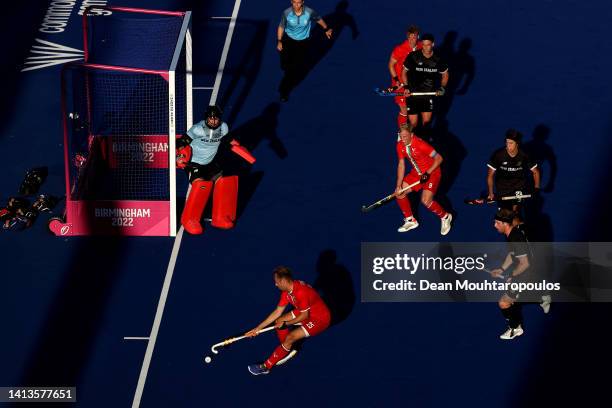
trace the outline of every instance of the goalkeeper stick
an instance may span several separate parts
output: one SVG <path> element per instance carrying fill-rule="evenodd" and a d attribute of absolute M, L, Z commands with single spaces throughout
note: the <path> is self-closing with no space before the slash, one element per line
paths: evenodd
<path fill-rule="evenodd" d="M 212 346 L 211 349 L 212 353 L 217 354 L 220 352 L 216 349 L 222 347 L 226 347 L 230 345 L 247 337 L 247 336 L 243 335 L 235 337 L 229 338 Z M 258 334 L 266 332 L 275 329 L 275 326 L 270 326 L 258 331 Z"/>
<path fill-rule="evenodd" d="M 463 201 L 469 205 L 478 205 L 491 204 L 500 201 L 519 200 L 533 197 L 531 194 L 518 194 L 516 195 L 499 197 L 492 200 L 485 198 L 475 198 L 473 199 L 467 198 Z"/>
<path fill-rule="evenodd" d="M 361 211 L 365 213 L 377 208 L 385 204 L 395 198 L 396 196 L 395 191 L 394 193 L 389 195 L 378 201 L 368 206 L 362 206 Z M 399 194 L 401 194 L 407 191 L 413 187 L 419 184 L 420 184 L 420 180 L 409 185 L 401 190 Z"/>

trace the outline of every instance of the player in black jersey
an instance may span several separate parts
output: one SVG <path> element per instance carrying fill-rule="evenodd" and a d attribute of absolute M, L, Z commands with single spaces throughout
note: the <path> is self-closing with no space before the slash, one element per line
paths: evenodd
<path fill-rule="evenodd" d="M 501 266 L 491 271 L 492 277 L 505 277 L 504 272 L 511 270 L 507 277 L 507 282 L 523 282 L 527 280 L 531 261 L 531 253 L 525 236 L 517 227 L 513 226 L 513 221 L 514 215 L 511 209 L 500 209 L 495 216 L 494 227 L 499 233 L 504 234 L 508 243 L 508 253 Z M 498 303 L 502 313 L 507 322 L 508 326 L 507 330 L 500 335 L 500 339 L 509 340 L 514 338 L 523 334 L 523 330 L 522 326 L 523 320 L 521 304 L 517 301 L 519 297 L 518 291 L 512 290 L 508 290 L 503 294 Z"/>
<path fill-rule="evenodd" d="M 536 163 L 531 160 L 528 156 L 519 146 L 523 135 L 515 129 L 508 129 L 505 136 L 505 147 L 497 150 L 493 153 L 487 164 L 488 168 L 487 181 L 488 195 L 488 199 L 492 200 L 496 197 L 513 196 L 517 194 L 527 194 L 531 187 L 528 183 L 528 177 L 530 173 L 533 178 L 533 189 L 532 193 L 539 191 L 540 183 L 540 173 Z M 513 210 L 517 216 L 515 223 L 519 222 L 519 217 L 520 210 L 519 203 L 515 200 L 499 201 L 500 208 L 509 208 Z"/>
<path fill-rule="evenodd" d="M 448 64 L 440 56 L 434 53 L 434 37 L 430 34 L 425 34 L 421 37 L 422 49 L 409 53 L 404 62 L 404 69 L 402 73 L 402 83 L 406 84 L 405 89 L 406 102 L 409 120 L 414 129 L 417 125 L 420 112 L 423 127 L 431 121 L 432 115 L 435 105 L 433 96 L 410 96 L 411 92 L 436 92 L 436 96 L 443 96 L 449 79 Z"/>

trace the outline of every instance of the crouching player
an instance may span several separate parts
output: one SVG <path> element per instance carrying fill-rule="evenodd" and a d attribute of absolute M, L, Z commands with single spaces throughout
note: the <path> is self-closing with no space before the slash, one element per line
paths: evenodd
<path fill-rule="evenodd" d="M 254 364 L 247 366 L 252 375 L 268 374 L 273 366 L 282 364 L 296 354 L 295 343 L 304 338 L 316 335 L 322 332 L 330 325 L 331 317 L 330 312 L 327 306 L 315 290 L 309 285 L 302 281 L 294 280 L 289 268 L 282 266 L 278 266 L 273 271 L 275 286 L 282 292 L 278 306 L 269 316 L 256 327 L 244 334 L 249 337 L 255 337 L 259 331 L 274 322 L 280 344 L 263 364 Z M 294 309 L 287 313 L 283 313 L 289 303 Z M 287 326 L 296 325 L 291 331 Z"/>
<path fill-rule="evenodd" d="M 441 205 L 433 199 L 442 178 L 440 167 L 443 159 L 433 147 L 412 133 L 412 127 L 410 123 L 406 123 L 401 127 L 396 147 L 398 157 L 397 180 L 395 193 L 397 202 L 404 217 L 404 223 L 397 232 L 406 232 L 419 226 L 413 215 L 407 194 L 411 192 L 417 192 L 422 189 L 421 202 L 426 208 L 441 219 L 441 235 L 447 235 L 451 228 L 452 215 L 443 209 Z M 412 170 L 405 177 L 405 159 L 409 160 L 412 166 Z M 401 191 L 416 182 L 420 183 L 405 191 Z"/>
<path fill-rule="evenodd" d="M 191 185 L 191 190 L 186 201 L 181 218 L 181 222 L 186 231 L 192 234 L 201 234 L 203 230 L 200 220 L 214 186 L 212 217 L 212 225 L 219 228 L 228 229 L 233 227 L 236 217 L 238 186 L 238 176 L 223 176 L 222 168 L 223 156 L 228 149 L 242 157 L 251 164 L 255 162 L 255 158 L 243 147 L 236 141 L 228 137 L 228 125 L 221 120 L 222 111 L 217 105 L 210 105 L 205 112 L 205 119 L 192 126 L 183 137 L 177 140 L 177 167 L 187 171 Z"/>

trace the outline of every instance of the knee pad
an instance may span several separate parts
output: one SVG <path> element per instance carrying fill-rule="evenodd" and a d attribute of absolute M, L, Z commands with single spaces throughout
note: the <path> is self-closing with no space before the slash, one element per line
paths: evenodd
<path fill-rule="evenodd" d="M 213 196 L 212 225 L 218 228 L 225 229 L 229 229 L 233 227 L 236 219 L 238 188 L 238 176 L 228 176 L 226 177 L 221 177 L 215 182 L 215 186 Z"/>

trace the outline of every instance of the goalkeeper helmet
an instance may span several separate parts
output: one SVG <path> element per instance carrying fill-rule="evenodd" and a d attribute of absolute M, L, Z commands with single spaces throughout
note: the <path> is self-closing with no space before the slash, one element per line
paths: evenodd
<path fill-rule="evenodd" d="M 210 128 L 215 129 L 220 126 L 221 122 L 222 110 L 216 105 L 211 105 L 209 106 L 208 106 L 204 114 L 207 126 L 212 127 Z M 214 118 L 219 119 L 217 123 L 214 127 L 210 126 L 210 124 L 209 120 Z"/>

